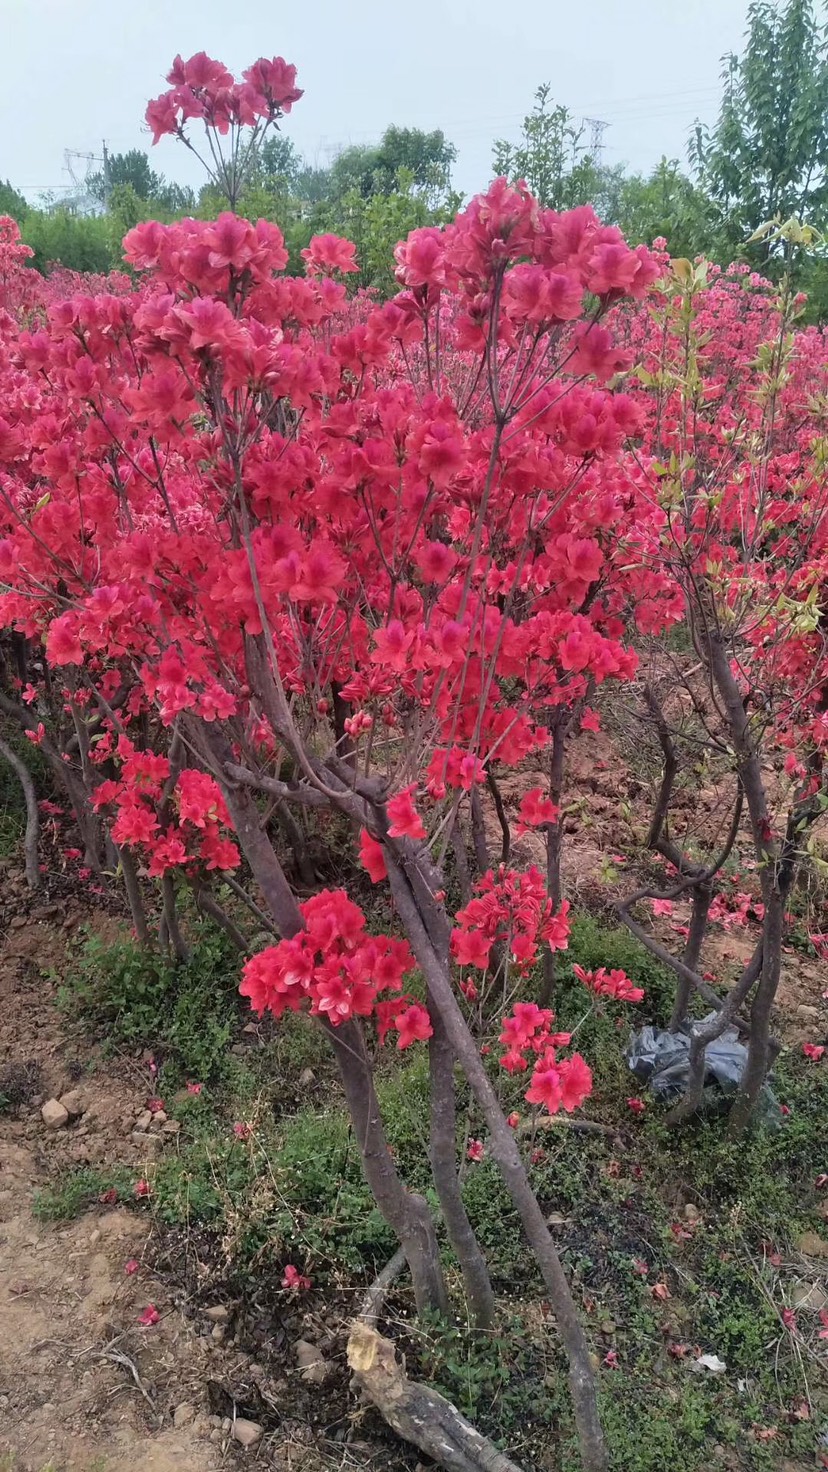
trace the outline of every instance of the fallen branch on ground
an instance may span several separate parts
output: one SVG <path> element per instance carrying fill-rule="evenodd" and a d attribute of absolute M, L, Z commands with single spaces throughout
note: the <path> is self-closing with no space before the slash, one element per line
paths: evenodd
<path fill-rule="evenodd" d="M 393 1430 L 450 1472 L 521 1472 L 520 1468 L 473 1427 L 447 1399 L 438 1392 L 409 1379 L 392 1341 L 382 1336 L 376 1328 L 386 1293 L 406 1262 L 401 1250 L 391 1260 L 369 1289 L 358 1317 L 351 1324 L 347 1347 L 347 1359 L 356 1384 Z"/>

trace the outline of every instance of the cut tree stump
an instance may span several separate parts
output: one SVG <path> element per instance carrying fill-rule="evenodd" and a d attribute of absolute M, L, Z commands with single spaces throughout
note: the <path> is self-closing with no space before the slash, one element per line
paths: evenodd
<path fill-rule="evenodd" d="M 395 1432 L 450 1472 L 522 1472 L 521 1468 L 475 1429 L 447 1399 L 438 1392 L 409 1379 L 392 1341 L 382 1336 L 375 1327 L 388 1289 L 406 1261 L 399 1251 L 379 1275 L 366 1296 L 361 1313 L 351 1325 L 347 1347 L 347 1360 L 357 1386 Z"/>

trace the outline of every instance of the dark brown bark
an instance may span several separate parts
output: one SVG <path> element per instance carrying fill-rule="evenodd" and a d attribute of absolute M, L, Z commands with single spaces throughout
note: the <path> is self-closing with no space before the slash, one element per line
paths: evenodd
<path fill-rule="evenodd" d="M 712 886 L 708 883 L 699 883 L 694 887 L 689 931 L 682 958 L 685 967 L 690 971 L 698 972 L 702 945 L 707 931 L 708 917 L 713 895 Z M 670 1031 L 677 1031 L 686 1018 L 693 989 L 686 975 L 679 977 L 672 1013 L 668 1026 Z"/>
<path fill-rule="evenodd" d="M 355 755 L 353 743 L 345 728 L 345 721 L 352 713 L 351 705 L 342 695 L 338 684 L 332 680 L 331 684 L 332 706 L 332 719 L 337 752 L 341 761 L 353 769 L 355 762 Z"/>
<path fill-rule="evenodd" d="M 741 1135 L 749 1124 L 769 1067 L 771 1051 L 770 1020 L 781 972 L 785 901 L 795 873 L 796 831 L 798 824 L 789 818 L 787 840 L 782 846 L 773 836 L 759 754 L 743 699 L 731 667 L 729 656 L 720 637 L 712 637 L 707 644 L 711 673 L 723 703 L 747 805 L 759 869 L 764 906 L 762 970 L 751 1010 L 748 1058 L 729 1122 L 729 1132 L 734 1137 Z M 803 823 L 808 821 L 809 807 L 804 803 Z"/>
<path fill-rule="evenodd" d="M 728 1127 L 731 1136 L 737 1138 L 744 1133 L 752 1117 L 770 1066 L 771 1056 L 771 1014 L 780 979 L 785 899 L 777 890 L 766 897 L 762 942 L 762 970 L 751 1009 L 750 1020 L 751 1028 L 747 1060 L 735 1101 L 731 1110 Z"/>
<path fill-rule="evenodd" d="M 168 873 L 163 876 L 161 883 L 163 910 L 163 916 L 161 934 L 162 944 L 166 942 L 178 962 L 186 962 L 189 958 L 190 953 L 181 931 L 178 919 L 174 884 L 171 875 Z"/>
<path fill-rule="evenodd" d="M 455 869 L 462 905 L 466 906 L 472 898 L 472 885 L 465 838 L 459 815 L 455 818 L 452 830 L 452 849 L 455 861 Z"/>
<path fill-rule="evenodd" d="M 248 787 L 232 785 L 223 775 L 226 765 L 233 759 L 230 747 L 221 733 L 201 724 L 193 727 L 197 742 L 205 751 L 210 759 L 210 766 L 219 777 L 232 823 L 241 848 L 280 935 L 287 938 L 297 933 L 303 926 L 296 901 L 269 838 L 262 827 L 262 816 Z"/>
<path fill-rule="evenodd" d="M 361 1027 L 355 1019 L 336 1027 L 326 1023 L 326 1030 L 337 1061 L 367 1183 L 382 1214 L 403 1247 L 410 1269 L 418 1310 L 431 1309 L 445 1314 L 448 1304 L 434 1224 L 426 1201 L 421 1197 L 406 1190 L 390 1155 L 373 1081 L 373 1073 Z M 283 938 L 295 935 L 303 928 L 301 913 L 271 844 L 261 826 L 259 814 L 247 788 L 224 784 L 224 794 L 241 848 Z M 222 740 L 210 732 L 210 751 L 215 768 L 223 773 L 230 756 Z"/>
<path fill-rule="evenodd" d="M 207 887 L 195 881 L 193 885 L 194 899 L 199 912 L 209 917 L 226 933 L 237 950 L 242 953 L 246 953 L 250 948 L 247 938 L 234 921 L 226 912 Z"/>
<path fill-rule="evenodd" d="M 303 831 L 285 802 L 280 800 L 276 805 L 276 814 L 278 822 L 283 829 L 291 850 L 296 868 L 295 871 L 302 885 L 311 890 L 317 883 L 317 877 L 308 850 Z"/>
<path fill-rule="evenodd" d="M 690 973 L 698 971 L 714 891 L 712 881 L 729 857 L 738 836 L 743 804 L 743 788 L 739 781 L 733 815 L 724 847 L 718 857 L 706 865 L 691 860 L 665 833 L 672 791 L 679 768 L 679 757 L 664 712 L 652 686 L 644 685 L 644 699 L 656 730 L 663 756 L 662 776 L 646 842 L 648 847 L 666 859 L 684 876 L 692 880 L 692 907 L 690 927 L 682 958 L 684 971 L 678 973 L 678 984 L 669 1026 L 669 1031 L 676 1031 L 686 1020 L 693 989 Z"/>
<path fill-rule="evenodd" d="M 716 1010 L 720 1010 L 723 1004 L 722 1000 L 715 991 L 697 972 L 686 966 L 682 960 L 674 955 L 630 915 L 629 909 L 637 900 L 649 895 L 649 891 L 637 892 L 625 900 L 617 902 L 616 909 L 617 913 L 622 922 L 650 953 L 672 970 Z M 749 1023 L 737 1013 L 732 1020 L 734 1025 L 744 1034 L 748 1034 L 750 1029 Z"/>
<path fill-rule="evenodd" d="M 476 868 L 478 877 L 482 877 L 490 868 L 491 864 L 485 831 L 484 814 L 481 797 L 478 789 L 474 786 L 471 793 L 470 806 L 472 837 Z"/>
<path fill-rule="evenodd" d="M 509 858 L 511 843 L 511 832 L 501 793 L 495 777 L 491 769 L 487 767 L 486 772 L 487 787 L 492 797 L 501 832 L 501 850 L 500 863 L 507 864 Z"/>

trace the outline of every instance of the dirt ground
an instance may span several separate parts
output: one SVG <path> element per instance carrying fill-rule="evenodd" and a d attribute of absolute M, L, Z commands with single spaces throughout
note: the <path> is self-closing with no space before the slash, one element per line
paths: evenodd
<path fill-rule="evenodd" d="M 230 1417 L 216 1415 L 209 1390 L 255 1377 L 257 1366 L 233 1341 L 232 1307 L 227 1325 L 215 1322 L 207 1310 L 187 1313 L 178 1290 L 156 1277 L 144 1261 L 152 1230 L 149 1219 L 118 1205 L 103 1205 L 69 1223 L 40 1223 L 32 1213 L 35 1193 L 60 1169 L 105 1164 L 129 1167 L 130 1179 L 141 1179 L 148 1146 L 132 1140 L 136 1117 L 144 1109 L 147 1078 L 134 1059 L 102 1060 L 85 1042 L 81 1084 L 72 1039 L 56 1003 L 57 983 L 69 938 L 87 917 L 72 901 L 34 906 L 21 918 L 21 879 L 12 869 L 2 875 L 6 931 L 0 950 L 0 1067 L 23 1062 L 38 1066 L 37 1094 L 16 1113 L 0 1115 L 0 1467 L 4 1472 L 213 1472 L 237 1459 L 287 1471 L 320 1467 L 303 1427 L 286 1422 L 281 1433 L 244 1450 L 233 1439 Z M 49 1129 L 41 1116 L 42 1101 L 77 1090 L 83 1113 L 66 1127 Z M 143 1327 L 138 1319 L 152 1304 L 158 1311 L 158 1323 Z M 175 1135 L 166 1136 L 163 1149 L 176 1149 Z"/>

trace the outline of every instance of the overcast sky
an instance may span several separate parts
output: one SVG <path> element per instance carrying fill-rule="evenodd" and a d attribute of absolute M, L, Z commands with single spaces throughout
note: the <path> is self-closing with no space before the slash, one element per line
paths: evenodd
<path fill-rule="evenodd" d="M 64 149 L 100 153 L 102 138 L 114 152 L 150 145 L 142 124 L 145 101 L 165 88 L 164 76 L 174 55 L 206 50 L 238 73 L 258 56 L 280 54 L 296 64 L 305 95 L 283 127 L 310 161 L 324 163 L 338 144 L 374 142 L 389 123 L 443 129 L 460 151 L 454 182 L 469 194 L 489 179 L 493 137 L 514 137 L 539 82 L 550 81 L 554 97 L 578 115 L 605 120 L 604 159 L 646 170 L 664 154 L 685 159 L 688 132 L 696 116 L 712 121 L 717 109 L 721 56 L 741 46 L 748 0 L 408 0 L 292 0 L 289 5 L 263 0 L 0 0 L 0 45 L 5 79 L 0 97 L 0 173 L 34 200 L 39 190 L 68 184 Z M 154 167 L 183 182 L 200 183 L 188 154 L 172 140 L 151 151 Z"/>

